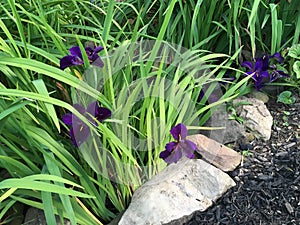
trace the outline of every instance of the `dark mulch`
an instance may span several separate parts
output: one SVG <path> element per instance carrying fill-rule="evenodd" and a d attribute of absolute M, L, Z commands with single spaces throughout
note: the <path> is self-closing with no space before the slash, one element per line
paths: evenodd
<path fill-rule="evenodd" d="M 254 148 L 249 151 L 249 155 L 244 157 L 243 163 L 234 171 L 230 173 L 238 185 L 231 189 L 210 208 L 204 212 L 197 212 L 186 225 L 242 225 L 300 225 L 300 121 L 300 101 L 298 95 L 296 104 L 290 105 L 286 105 L 278 103 L 271 99 L 267 106 L 271 113 L 274 119 L 274 124 L 272 130 L 272 135 L 270 140 L 266 142 L 262 142 L 256 140 L 249 144 Z"/>

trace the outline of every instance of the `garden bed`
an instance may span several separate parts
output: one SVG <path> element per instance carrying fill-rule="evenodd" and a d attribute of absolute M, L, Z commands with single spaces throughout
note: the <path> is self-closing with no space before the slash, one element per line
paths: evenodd
<path fill-rule="evenodd" d="M 300 77 L 300 50 L 299 37 L 300 15 L 297 1 L 270 0 L 246 1 L 223 0 L 201 1 L 152 1 L 80 0 L 68 1 L 34 0 L 30 1 L 12 0 L 1 0 L 0 25 L 0 224 L 19 225 L 29 207 L 38 208 L 46 215 L 46 222 L 40 224 L 56 225 L 56 218 L 69 220 L 71 224 L 90 225 L 107 224 L 127 208 L 135 190 L 165 167 L 169 157 L 176 153 L 176 161 L 182 156 L 184 136 L 200 132 L 208 120 L 217 122 L 210 127 L 224 127 L 218 121 L 225 121 L 227 117 L 224 112 L 227 105 L 235 120 L 239 119 L 229 103 L 234 99 L 273 84 L 299 91 Z M 257 224 L 284 223 L 299 224 L 299 152 L 299 96 L 296 104 L 287 106 L 270 101 L 269 106 L 275 119 L 272 139 L 266 143 L 255 141 L 244 146 L 254 148 L 242 153 L 245 157 L 242 165 L 231 174 L 238 184 L 206 212 L 196 214 L 189 224 Z M 217 120 L 211 117 L 216 106 L 225 106 Z M 168 131 L 181 124 L 188 128 L 174 135 Z M 190 159 L 194 156 L 195 146 L 190 143 Z M 282 99 L 294 101 L 287 95 Z M 273 124 L 270 117 L 268 129 Z"/>
<path fill-rule="evenodd" d="M 243 163 L 234 171 L 230 174 L 235 180 L 237 185 L 231 189 L 208 210 L 204 212 L 196 213 L 190 221 L 185 225 L 207 224 L 222 225 L 226 224 L 235 225 L 245 224 L 250 225 L 271 225 L 292 225 L 300 224 L 300 143 L 300 101 L 298 96 L 295 104 L 291 105 L 285 105 L 281 103 L 277 103 L 272 98 L 267 105 L 274 119 L 274 124 L 272 128 L 272 135 L 270 140 L 266 142 L 256 141 L 251 142 L 252 149 L 245 153 Z M 236 149 L 241 151 L 243 149 Z"/>

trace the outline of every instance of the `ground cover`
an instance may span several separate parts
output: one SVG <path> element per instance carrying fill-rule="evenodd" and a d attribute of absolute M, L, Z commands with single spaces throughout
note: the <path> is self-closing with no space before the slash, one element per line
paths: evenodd
<path fill-rule="evenodd" d="M 274 119 L 271 138 L 269 141 L 263 142 L 255 140 L 251 144 L 253 148 L 244 156 L 244 161 L 241 166 L 230 174 L 237 181 L 237 186 L 228 191 L 215 205 L 208 210 L 202 213 L 196 213 L 194 216 L 186 225 L 206 224 L 223 225 L 227 224 L 234 225 L 244 224 L 255 225 L 259 224 L 264 225 L 295 225 L 300 223 L 300 137 L 300 99 L 298 95 L 295 105 L 286 105 L 278 102 L 273 98 L 267 105 Z"/>

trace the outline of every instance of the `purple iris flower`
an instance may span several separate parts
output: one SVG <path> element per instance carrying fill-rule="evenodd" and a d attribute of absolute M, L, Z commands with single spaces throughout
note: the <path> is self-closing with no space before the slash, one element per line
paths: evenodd
<path fill-rule="evenodd" d="M 170 132 L 176 141 L 170 142 L 166 144 L 165 149 L 165 150 L 160 153 L 159 157 L 163 159 L 168 164 L 173 162 L 177 163 L 178 161 L 182 156 L 182 152 L 190 159 L 194 158 L 194 152 L 197 148 L 196 144 L 191 141 L 187 140 L 186 141 L 187 133 L 187 129 L 185 125 L 181 123 L 171 129 Z"/>
<path fill-rule="evenodd" d="M 290 76 L 287 74 L 282 70 L 278 70 L 277 65 L 274 63 L 269 66 L 270 70 L 271 68 L 270 78 L 270 82 L 272 82 L 278 79 L 279 78 L 287 78 Z M 278 62 L 281 64 L 283 64 L 284 59 L 281 55 L 280 53 L 276 52 L 275 54 L 270 57 L 273 58 Z"/>
<path fill-rule="evenodd" d="M 66 113 L 62 118 L 63 122 L 68 126 L 71 126 L 70 133 L 71 140 L 74 146 L 78 147 L 89 137 L 90 133 L 90 129 L 88 125 L 86 124 L 76 116 L 71 113 Z M 105 119 L 111 116 L 111 111 L 108 109 L 103 107 L 99 107 L 98 102 L 96 101 L 91 103 L 90 103 L 86 110 L 82 105 L 78 104 L 74 104 L 73 106 L 77 111 L 88 119 L 90 123 L 91 123 L 95 126 L 97 126 L 97 121 L 101 122 Z"/>
<path fill-rule="evenodd" d="M 283 76 L 283 78 L 287 78 L 290 76 L 287 74 L 282 70 L 277 70 L 277 68 L 273 70 L 270 75 L 270 82 L 272 82 L 278 79 L 278 78 L 282 78 Z"/>
<path fill-rule="evenodd" d="M 254 81 L 254 85 L 257 90 L 260 90 L 263 86 L 263 81 L 268 78 L 269 78 L 269 74 L 268 70 L 269 66 L 269 56 L 262 56 L 264 57 L 257 58 L 255 62 L 245 61 L 240 65 L 249 69 L 250 70 L 246 72 L 246 75 L 250 75 Z"/>
<path fill-rule="evenodd" d="M 80 65 L 84 64 L 84 63 L 81 51 L 79 46 L 75 46 L 71 48 L 70 49 L 70 55 L 68 55 L 64 57 L 60 60 L 60 69 L 64 70 L 66 68 L 71 66 Z M 94 48 L 88 47 L 85 48 L 86 54 L 90 62 L 91 63 L 102 68 L 104 65 L 104 64 L 98 53 L 99 52 L 104 49 L 102 46 L 99 46 Z"/>
<path fill-rule="evenodd" d="M 271 58 L 275 58 L 281 65 L 284 61 L 284 59 L 279 52 L 274 53 L 271 57 Z"/>
<path fill-rule="evenodd" d="M 250 70 L 246 72 L 246 75 L 250 75 L 254 81 L 254 85 L 255 87 L 258 91 L 263 87 L 266 82 L 272 82 L 279 78 L 284 77 L 289 77 L 288 73 L 287 75 L 283 70 L 278 70 L 276 64 L 277 62 L 278 63 L 282 64 L 284 60 L 284 59 L 279 52 L 276 52 L 276 53 L 270 56 L 269 55 L 265 55 L 262 57 L 256 58 L 255 62 L 245 61 L 240 65 L 249 69 Z M 274 58 L 276 62 L 275 64 L 274 62 L 273 64 Z"/>

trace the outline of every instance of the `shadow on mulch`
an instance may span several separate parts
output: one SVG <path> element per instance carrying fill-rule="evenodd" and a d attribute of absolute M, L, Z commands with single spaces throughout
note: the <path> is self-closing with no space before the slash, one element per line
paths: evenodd
<path fill-rule="evenodd" d="M 253 149 L 249 150 L 249 154 L 245 156 L 242 164 L 234 171 L 229 174 L 236 181 L 237 185 L 231 189 L 223 196 L 210 208 L 204 212 L 199 212 L 195 213 L 190 221 L 184 225 L 245 225 L 300 225 L 300 99 L 298 95 L 295 105 L 286 105 L 279 103 L 271 99 L 267 106 L 273 116 L 274 122 L 271 139 L 267 142 L 255 141 L 251 142 Z M 238 152 L 242 149 L 236 149 Z"/>

